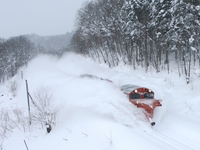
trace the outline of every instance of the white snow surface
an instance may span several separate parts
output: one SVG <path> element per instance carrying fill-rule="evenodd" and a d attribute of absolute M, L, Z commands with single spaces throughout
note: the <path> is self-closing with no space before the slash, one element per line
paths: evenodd
<path fill-rule="evenodd" d="M 199 76 L 191 76 L 191 84 L 186 84 L 184 76 L 179 77 L 176 71 L 172 69 L 169 75 L 167 72 L 155 73 L 151 68 L 147 74 L 141 69 L 133 70 L 130 66 L 120 65 L 114 68 L 110 68 L 105 65 L 72 53 L 68 53 L 61 58 L 57 58 L 52 56 L 42 55 L 32 60 L 27 66 L 20 69 L 18 74 L 10 80 L 17 82 L 18 87 L 15 98 L 10 92 L 8 86 L 10 81 L 0 85 L 0 109 L 6 109 L 10 110 L 16 107 L 20 108 L 27 117 L 28 115 L 26 88 L 25 80 L 28 81 L 29 92 L 32 96 L 36 91 L 42 87 L 47 87 L 53 98 L 54 106 L 59 106 L 59 111 L 57 115 L 57 121 L 51 132 L 47 133 L 45 127 L 40 127 L 30 126 L 29 131 L 23 131 L 22 129 L 16 128 L 0 142 L 2 150 L 27 150 L 25 149 L 34 150 L 145 150 L 149 149 L 156 150 L 200 150 L 200 94 L 199 90 L 200 84 L 200 80 Z M 137 108 L 129 102 L 127 96 L 119 89 L 122 84 L 132 84 L 152 89 L 155 93 L 155 99 L 163 99 L 162 107 L 156 108 L 154 118 L 156 125 L 152 128 L 144 115 L 142 109 Z M 80 78 L 81 74 L 89 74 L 111 80 L 113 83 L 103 80 L 87 78 Z M 31 105 L 31 111 L 33 111 L 35 106 Z M 21 70 L 23 73 L 23 79 L 21 76 Z M 199 70 L 192 70 L 197 72 Z"/>

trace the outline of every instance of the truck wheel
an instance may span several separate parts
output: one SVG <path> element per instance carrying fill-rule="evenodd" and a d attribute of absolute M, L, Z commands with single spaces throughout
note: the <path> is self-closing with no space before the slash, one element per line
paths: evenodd
<path fill-rule="evenodd" d="M 154 126 L 155 124 L 155 122 L 151 122 L 151 126 Z"/>

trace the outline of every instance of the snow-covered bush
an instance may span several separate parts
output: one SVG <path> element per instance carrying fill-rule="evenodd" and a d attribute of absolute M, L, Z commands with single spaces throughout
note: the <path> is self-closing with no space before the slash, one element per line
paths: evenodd
<path fill-rule="evenodd" d="M 35 98 L 31 98 L 33 106 L 34 112 L 32 113 L 33 121 L 41 123 L 42 127 L 45 125 L 55 126 L 56 124 L 56 115 L 59 109 L 53 104 L 53 100 L 52 95 L 49 89 L 45 87 L 41 87 L 35 92 L 34 97 Z"/>
<path fill-rule="evenodd" d="M 2 108 L 0 111 L 1 115 L 0 116 L 0 141 L 2 145 L 4 138 L 7 138 L 12 133 L 15 128 L 19 129 L 19 130 L 24 132 L 28 131 L 27 117 L 24 112 L 26 111 L 21 108 L 16 107 L 14 108 L 10 108 L 12 109 L 6 108 Z"/>

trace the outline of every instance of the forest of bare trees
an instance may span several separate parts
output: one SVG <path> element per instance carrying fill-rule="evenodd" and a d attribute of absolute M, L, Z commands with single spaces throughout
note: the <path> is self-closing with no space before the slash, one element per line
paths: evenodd
<path fill-rule="evenodd" d="M 71 44 L 76 52 L 92 58 L 101 62 L 107 63 L 111 67 L 117 66 L 120 61 L 130 65 L 135 69 L 139 66 L 143 67 L 146 72 L 151 68 L 154 68 L 156 72 L 160 72 L 162 70 L 166 70 L 170 73 L 170 65 L 176 64 L 177 71 L 180 76 L 184 75 L 188 84 L 191 74 L 191 67 L 195 66 L 199 67 L 200 65 L 200 19 L 200 1 L 196 0 L 157 0 L 159 1 L 151 0 L 94 0 L 86 3 L 78 12 L 76 22 L 77 27 L 74 36 L 72 37 Z"/>
<path fill-rule="evenodd" d="M 22 36 L 17 36 L 19 37 L 14 37 L 7 40 L 2 40 L 0 43 L 0 81 L 4 81 L 4 80 L 9 78 L 15 75 L 16 74 L 18 69 L 24 65 L 26 65 L 27 64 L 29 60 L 33 58 L 35 53 L 32 51 L 34 51 L 34 47 L 33 43 L 32 43 L 24 37 Z"/>
<path fill-rule="evenodd" d="M 35 34 L 27 35 L 22 35 L 14 37 L 12 37 L 8 39 L 4 39 L 0 38 L 0 82 L 4 82 L 5 80 L 10 78 L 14 76 L 17 72 L 19 68 L 24 66 L 33 58 L 40 54 L 48 54 L 57 56 L 61 56 L 64 52 L 69 51 L 69 47 L 68 47 L 71 37 L 73 33 L 68 33 L 66 34 L 54 36 L 40 36 Z"/>

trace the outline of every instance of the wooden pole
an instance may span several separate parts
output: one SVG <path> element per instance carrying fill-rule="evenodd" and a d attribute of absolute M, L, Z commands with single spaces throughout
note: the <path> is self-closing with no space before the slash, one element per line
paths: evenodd
<path fill-rule="evenodd" d="M 26 79 L 26 84 L 27 98 L 28 104 L 29 118 L 29 125 L 31 125 L 31 118 L 30 107 L 29 94 L 28 87 L 28 83 Z"/>
<path fill-rule="evenodd" d="M 25 140 L 24 141 L 25 145 L 27 150 L 29 150 L 27 144 Z"/>

